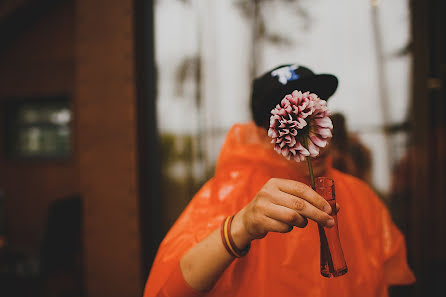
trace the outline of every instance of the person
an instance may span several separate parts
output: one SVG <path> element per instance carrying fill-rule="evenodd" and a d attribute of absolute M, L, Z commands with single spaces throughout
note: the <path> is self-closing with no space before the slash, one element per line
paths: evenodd
<path fill-rule="evenodd" d="M 333 124 L 333 130 L 332 132 L 333 136 L 330 142 L 330 153 L 332 160 L 332 166 L 340 171 L 356 177 L 364 181 L 369 185 L 372 185 L 371 174 L 371 153 L 368 147 L 364 145 L 356 134 L 348 132 L 344 115 L 340 113 L 335 113 L 330 116 Z"/>
<path fill-rule="evenodd" d="M 309 91 L 317 94 L 320 98 L 328 99 L 335 91 L 339 82 L 335 76 L 328 74 L 315 74 L 308 68 L 294 64 L 279 66 L 254 80 L 251 103 L 254 122 L 234 125 L 228 133 L 218 159 L 215 174 L 196 194 L 166 236 L 160 246 L 145 287 L 144 297 L 165 296 L 313 296 L 388 296 L 387 289 L 390 285 L 410 284 L 416 280 L 407 264 L 404 238 L 392 222 L 389 212 L 380 200 L 365 183 L 354 177 L 342 173 L 332 168 L 329 150 L 322 151 L 317 159 L 312 160 L 315 176 L 326 176 L 334 179 L 337 202 L 336 211 L 342 207 L 337 218 L 340 237 L 349 273 L 337 278 L 325 278 L 320 275 L 318 224 L 329 229 L 335 224 L 329 204 L 311 188 L 306 162 L 290 161 L 275 152 L 267 134 L 270 112 L 283 97 L 294 90 Z"/>

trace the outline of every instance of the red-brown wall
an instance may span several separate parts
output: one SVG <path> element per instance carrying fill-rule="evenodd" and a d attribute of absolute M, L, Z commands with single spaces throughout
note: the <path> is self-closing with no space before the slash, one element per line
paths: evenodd
<path fill-rule="evenodd" d="M 36 22 L 15 40 L 0 55 L 0 101 L 7 97 L 29 97 L 45 95 L 74 94 L 75 49 L 74 44 L 75 36 L 74 1 L 66 1 L 47 15 Z M 16 246 L 34 250 L 38 249 L 46 218 L 48 205 L 53 200 L 62 198 L 68 195 L 79 193 L 79 181 L 76 154 L 70 159 L 65 161 L 20 161 L 6 160 L 3 151 L 3 137 L 0 137 L 0 188 L 5 191 L 8 230 L 10 243 Z"/>
<path fill-rule="evenodd" d="M 107 0 L 78 0 L 76 10 L 77 19 L 76 28 L 76 57 L 78 61 L 76 71 L 76 103 L 79 111 L 77 126 L 79 130 L 78 141 L 81 192 L 84 198 L 84 224 L 86 285 L 89 296 L 142 296 L 142 276 L 141 245 L 140 239 L 138 185 L 138 160 L 137 127 L 133 25 L 134 19 L 133 8 L 134 0 L 111 1 Z"/>
<path fill-rule="evenodd" d="M 86 292 L 88 296 L 140 296 L 143 289 L 138 186 L 138 154 L 133 25 L 134 21 L 133 0 L 74 0 L 66 2 L 48 15 L 40 19 L 0 54 L 0 98 L 66 94 L 71 95 L 74 110 L 73 135 L 74 155 L 67 161 L 46 161 L 22 162 L 6 160 L 0 150 L 0 189 L 4 189 L 7 200 L 7 220 L 11 244 L 38 250 L 50 201 L 78 193 L 83 198 L 83 238 L 84 246 L 83 257 Z"/>

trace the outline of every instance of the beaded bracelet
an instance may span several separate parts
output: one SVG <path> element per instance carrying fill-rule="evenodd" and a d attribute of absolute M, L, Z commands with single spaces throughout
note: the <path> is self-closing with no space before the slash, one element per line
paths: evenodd
<path fill-rule="evenodd" d="M 244 256 L 248 253 L 250 248 L 250 244 L 244 249 L 242 250 L 238 249 L 233 240 L 231 233 L 231 229 L 232 221 L 234 216 L 230 216 L 225 219 L 222 223 L 221 228 L 221 235 L 223 244 L 226 249 L 231 256 L 239 258 Z"/>

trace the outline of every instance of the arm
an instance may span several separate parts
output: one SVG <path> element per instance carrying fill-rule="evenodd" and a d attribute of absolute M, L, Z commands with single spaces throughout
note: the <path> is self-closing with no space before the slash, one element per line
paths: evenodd
<path fill-rule="evenodd" d="M 251 202 L 238 213 L 234 217 L 232 224 L 231 233 L 235 243 L 239 249 L 244 249 L 253 239 L 260 239 L 266 236 L 268 232 L 277 232 L 286 233 L 291 231 L 294 226 L 302 228 L 308 224 L 307 218 L 331 228 L 334 224 L 333 218 L 329 215 L 331 208 L 326 201 L 309 187 L 302 183 L 290 180 L 280 179 L 270 179 L 262 188 Z M 199 291 L 205 291 L 210 290 L 226 268 L 234 259 L 224 248 L 220 235 L 219 229 L 215 229 L 210 235 L 190 249 L 180 260 L 181 271 L 186 282 L 193 288 Z"/>

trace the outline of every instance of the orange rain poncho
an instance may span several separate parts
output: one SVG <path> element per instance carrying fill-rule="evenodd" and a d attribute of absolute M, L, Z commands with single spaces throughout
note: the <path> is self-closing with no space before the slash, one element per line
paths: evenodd
<path fill-rule="evenodd" d="M 343 276 L 331 279 L 322 277 L 320 273 L 319 242 L 317 223 L 310 221 L 304 229 L 295 228 L 288 234 L 270 233 L 264 238 L 252 242 L 250 251 L 247 256 L 234 260 L 222 275 L 212 290 L 204 296 L 282 296 L 309 296 L 313 297 L 326 296 L 363 296 L 387 296 L 387 286 L 392 285 L 410 284 L 414 282 L 414 277 L 406 262 L 406 253 L 404 237 L 392 222 L 389 212 L 380 200 L 366 184 L 355 178 L 330 168 L 325 175 L 334 178 L 337 202 L 342 206 L 338 218 L 340 238 L 349 272 Z M 203 186 L 195 196 L 166 236 L 160 246 L 146 285 L 144 297 L 154 297 L 174 271 L 185 252 L 202 240 L 220 225 L 225 217 L 236 213 L 249 203 L 263 185 L 272 177 L 291 179 L 309 184 L 309 180 L 303 177 L 292 164 L 274 151 L 264 129 L 259 128 L 253 123 L 235 125 L 229 132 L 218 160 L 215 176 Z"/>

